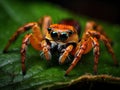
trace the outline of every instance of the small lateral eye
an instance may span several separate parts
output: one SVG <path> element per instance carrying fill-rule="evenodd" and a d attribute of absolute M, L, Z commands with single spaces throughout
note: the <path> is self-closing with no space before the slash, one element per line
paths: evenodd
<path fill-rule="evenodd" d="M 53 28 L 47 28 L 47 29 L 49 33 L 52 29 Z"/>
<path fill-rule="evenodd" d="M 71 30 L 68 31 L 69 35 L 69 36 L 73 34 L 73 31 Z"/>

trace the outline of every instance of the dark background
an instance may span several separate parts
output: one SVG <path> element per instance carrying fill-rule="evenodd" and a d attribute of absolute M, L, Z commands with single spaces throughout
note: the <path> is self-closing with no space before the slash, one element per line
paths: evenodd
<path fill-rule="evenodd" d="M 100 0 L 22 0 L 20 1 L 29 2 L 36 2 L 36 1 L 40 3 L 42 2 L 40 1 L 46 1 L 52 3 L 53 3 L 60 6 L 61 7 L 66 9 L 69 10 L 69 11 L 79 15 L 83 15 L 97 19 L 101 20 L 114 24 L 119 24 L 120 26 L 120 5 L 119 0 L 102 0 L 104 1 Z"/>
<path fill-rule="evenodd" d="M 116 0 L 102 0 L 104 1 L 100 0 L 46 0 L 46 1 L 57 4 L 58 5 L 59 5 L 64 8 L 69 10 L 74 13 L 79 15 L 83 15 L 91 17 L 98 19 L 114 24 L 120 24 L 120 3 Z"/>

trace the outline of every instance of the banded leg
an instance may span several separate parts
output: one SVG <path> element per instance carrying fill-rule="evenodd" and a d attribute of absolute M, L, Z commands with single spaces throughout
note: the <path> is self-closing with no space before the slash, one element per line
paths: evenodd
<path fill-rule="evenodd" d="M 41 18 L 38 23 L 41 25 L 42 29 L 42 32 L 44 36 L 47 32 L 47 28 L 51 25 L 52 21 L 51 17 L 49 16 L 45 16 Z M 49 50 L 50 50 L 50 46 L 48 45 L 47 44 L 46 40 L 43 40 L 41 43 L 42 50 L 47 60 L 50 60 L 51 58 L 51 54 Z"/>
<path fill-rule="evenodd" d="M 90 21 L 86 23 L 86 27 L 85 30 L 94 30 L 98 32 L 101 32 L 99 33 L 103 35 L 107 38 L 105 39 L 109 39 L 107 40 L 111 43 L 109 44 L 112 44 L 112 40 L 107 36 L 102 27 L 102 26 L 93 21 Z"/>
<path fill-rule="evenodd" d="M 73 49 L 73 45 L 69 45 L 65 50 L 63 54 L 60 56 L 59 61 L 60 64 L 64 63 L 66 59 L 69 54 Z"/>
<path fill-rule="evenodd" d="M 82 53 L 83 55 L 86 48 L 87 42 L 83 42 L 83 43 L 80 47 L 80 49 L 76 55 L 70 66 L 67 70 L 65 74 L 65 76 L 68 75 L 68 74 L 76 65 L 80 59 L 82 55 Z"/>
<path fill-rule="evenodd" d="M 23 40 L 22 43 L 21 52 L 20 50 L 21 55 L 21 59 L 22 67 L 22 74 L 25 75 L 26 73 L 25 61 L 26 55 L 26 49 L 29 43 L 29 40 L 32 35 L 33 34 L 27 34 Z"/>
<path fill-rule="evenodd" d="M 101 34 L 98 32 L 91 30 L 87 32 L 92 36 L 97 38 L 98 39 L 102 40 L 104 43 L 107 49 L 107 50 L 111 55 L 115 65 L 118 66 L 118 63 L 113 50 L 110 42 L 109 43 L 109 39 L 105 36 Z"/>
<path fill-rule="evenodd" d="M 19 28 L 12 36 L 9 40 L 3 51 L 3 53 L 5 53 L 9 50 L 8 49 L 12 43 L 16 41 L 16 40 L 19 36 L 21 34 L 29 30 L 35 25 L 38 23 L 31 22 L 33 23 L 29 23 L 25 25 L 24 26 Z"/>
<path fill-rule="evenodd" d="M 46 40 L 43 40 L 41 43 L 42 50 L 47 60 L 50 60 L 51 58 L 51 54 L 49 50 L 50 50 L 50 46 L 48 45 L 47 44 Z"/>
<path fill-rule="evenodd" d="M 115 55 L 111 45 L 109 41 L 105 36 L 101 35 L 100 38 L 104 43 L 106 47 L 108 52 L 111 54 L 113 61 L 116 66 L 118 66 L 118 62 Z"/>
<path fill-rule="evenodd" d="M 91 37 L 93 43 L 93 47 L 94 59 L 94 74 L 97 74 L 98 61 L 100 53 L 99 52 L 99 44 L 97 39 L 95 38 L 93 38 Z"/>
<path fill-rule="evenodd" d="M 43 26 L 41 26 L 42 28 L 42 33 L 45 34 L 47 33 L 47 28 L 52 24 L 52 20 L 50 16 L 46 16 L 42 17 L 39 21 L 39 24 Z"/>

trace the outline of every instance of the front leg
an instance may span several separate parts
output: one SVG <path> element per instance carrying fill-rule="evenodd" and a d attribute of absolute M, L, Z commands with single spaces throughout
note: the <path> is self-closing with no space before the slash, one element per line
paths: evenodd
<path fill-rule="evenodd" d="M 41 42 L 41 46 L 43 49 L 42 50 L 44 54 L 46 59 L 49 60 L 51 59 L 50 47 L 47 43 L 46 40 L 44 40 Z"/>
<path fill-rule="evenodd" d="M 76 54 L 75 53 L 75 57 L 68 69 L 66 71 L 65 75 L 66 77 L 69 73 L 76 65 L 80 60 L 85 51 L 87 46 L 87 42 L 83 42 L 80 47 L 78 43 L 78 45 L 80 48 L 77 47 L 78 50 Z"/>
<path fill-rule="evenodd" d="M 65 50 L 63 54 L 59 57 L 59 63 L 62 64 L 64 63 L 66 59 L 69 54 L 73 49 L 73 45 L 69 45 Z"/>

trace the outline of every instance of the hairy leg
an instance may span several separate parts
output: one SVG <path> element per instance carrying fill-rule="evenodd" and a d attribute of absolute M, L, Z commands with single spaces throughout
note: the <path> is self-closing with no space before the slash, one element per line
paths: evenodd
<path fill-rule="evenodd" d="M 87 32 L 92 36 L 90 37 L 96 37 L 98 39 L 102 40 L 104 43 L 107 49 L 107 50 L 111 55 L 115 65 L 118 65 L 118 62 L 114 53 L 114 51 L 110 43 L 108 38 L 105 36 L 101 34 L 100 33 L 93 30 L 91 30 Z"/>
<path fill-rule="evenodd" d="M 93 38 L 91 37 L 93 43 L 93 47 L 94 59 L 94 74 L 97 74 L 98 61 L 99 55 L 100 54 L 99 51 L 99 44 L 97 39 L 95 38 Z"/>
<path fill-rule="evenodd" d="M 21 34 L 29 30 L 35 25 L 38 23 L 33 22 L 31 23 L 29 23 L 19 28 L 12 36 L 9 40 L 3 51 L 4 53 L 8 51 L 8 49 L 12 43 L 16 41 L 20 34 Z"/>
<path fill-rule="evenodd" d="M 110 43 L 111 44 L 112 44 L 112 40 L 108 37 L 104 31 L 104 30 L 101 25 L 100 25 L 93 21 L 90 21 L 86 23 L 85 31 L 86 30 L 94 30 L 98 32 L 100 32 L 100 34 L 104 35 L 108 40 Z"/>
<path fill-rule="evenodd" d="M 43 37 L 46 35 L 48 27 L 52 24 L 52 18 L 49 16 L 45 16 L 41 18 L 40 19 L 38 23 L 41 25 L 42 29 Z M 42 50 L 47 60 L 50 60 L 51 59 L 50 46 L 48 45 L 47 44 L 46 40 L 42 40 L 41 44 Z"/>
<path fill-rule="evenodd" d="M 80 49 L 76 55 L 70 66 L 67 70 L 65 74 L 65 75 L 69 75 L 68 74 L 76 65 L 80 59 L 86 48 L 87 42 L 83 42 L 81 46 L 80 45 Z"/>
<path fill-rule="evenodd" d="M 47 28 L 52 24 L 52 20 L 50 16 L 45 16 L 41 18 L 40 19 L 38 23 L 41 25 L 42 29 L 42 33 L 45 35 L 47 32 Z"/>
<path fill-rule="evenodd" d="M 64 63 L 66 59 L 69 54 L 73 49 L 73 45 L 69 45 L 65 50 L 63 54 L 60 56 L 59 61 L 60 64 Z"/>
<path fill-rule="evenodd" d="M 25 61 L 26 55 L 26 50 L 29 43 L 29 40 L 32 35 L 33 34 L 27 34 L 23 40 L 22 43 L 21 52 L 20 50 L 21 55 L 21 59 L 22 67 L 22 74 L 25 75 L 26 73 Z"/>
<path fill-rule="evenodd" d="M 46 40 L 43 40 L 41 43 L 42 50 L 47 60 L 50 60 L 51 59 L 50 46 L 48 45 L 47 44 Z"/>
<path fill-rule="evenodd" d="M 103 35 L 101 35 L 100 39 L 103 41 L 107 49 L 107 50 L 111 55 L 115 65 L 118 66 L 118 62 L 116 58 L 115 54 L 111 45 L 108 39 Z"/>

